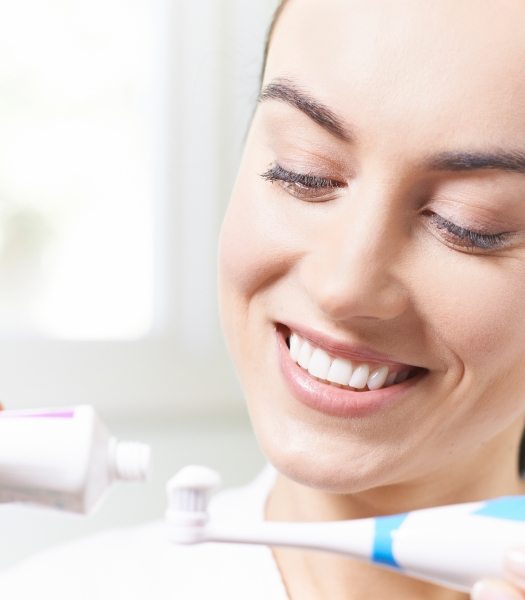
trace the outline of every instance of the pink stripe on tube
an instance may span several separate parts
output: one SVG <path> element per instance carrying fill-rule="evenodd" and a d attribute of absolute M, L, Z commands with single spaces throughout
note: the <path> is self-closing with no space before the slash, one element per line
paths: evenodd
<path fill-rule="evenodd" d="M 63 410 L 40 412 L 33 412 L 19 411 L 13 410 L 15 411 L 4 411 L 0 412 L 0 418 L 52 418 L 65 419 L 74 418 L 75 412 L 74 410 Z"/>

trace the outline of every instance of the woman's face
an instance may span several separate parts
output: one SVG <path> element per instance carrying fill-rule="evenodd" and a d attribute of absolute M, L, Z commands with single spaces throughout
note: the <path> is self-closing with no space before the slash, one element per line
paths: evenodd
<path fill-rule="evenodd" d="M 525 404 L 525 4 L 520 0 L 458 0 L 387 2 L 380 0 L 289 0 L 274 31 L 259 105 L 254 119 L 220 239 L 220 296 L 223 325 L 261 448 L 277 469 L 297 481 L 330 491 L 349 492 L 419 479 L 483 461 L 485 465 L 516 452 Z M 291 332 L 302 351 L 301 366 L 295 364 L 285 343 Z M 380 383 L 386 366 L 390 377 L 380 390 L 368 390 L 367 371 Z"/>

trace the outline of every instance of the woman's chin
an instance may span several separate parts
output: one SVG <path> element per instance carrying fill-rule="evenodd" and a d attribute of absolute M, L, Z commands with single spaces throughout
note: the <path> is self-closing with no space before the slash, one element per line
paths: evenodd
<path fill-rule="evenodd" d="M 263 440 L 259 440 L 264 454 L 279 474 L 296 484 L 327 493 L 348 495 L 391 484 L 392 467 L 387 466 L 386 461 L 377 456 L 368 458 L 356 454 L 353 456 L 347 447 L 344 457 L 314 451 L 284 444 L 278 444 L 271 440 L 266 444 Z"/>

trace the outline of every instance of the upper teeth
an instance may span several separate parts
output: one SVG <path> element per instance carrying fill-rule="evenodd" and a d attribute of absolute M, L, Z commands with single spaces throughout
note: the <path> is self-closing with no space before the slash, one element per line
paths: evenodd
<path fill-rule="evenodd" d="M 410 373 L 410 368 L 402 371 L 396 370 L 386 365 L 371 365 L 362 362 L 358 363 L 338 357 L 331 356 L 324 350 L 315 346 L 295 333 L 291 333 L 289 340 L 291 358 L 313 376 L 336 384 L 343 385 L 357 389 L 363 389 L 367 387 L 372 390 L 404 381 Z"/>

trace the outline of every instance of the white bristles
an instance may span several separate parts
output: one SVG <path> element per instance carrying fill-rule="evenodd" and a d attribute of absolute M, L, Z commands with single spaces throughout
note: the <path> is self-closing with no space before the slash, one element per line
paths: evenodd
<path fill-rule="evenodd" d="M 206 467 L 190 465 L 180 470 L 167 484 L 168 504 L 170 510 L 183 511 L 194 511 L 201 512 L 206 510 L 209 497 L 212 491 L 220 485 L 220 475 L 215 471 Z"/>
<path fill-rule="evenodd" d="M 167 484 L 167 492 L 168 506 L 166 517 L 170 524 L 170 535 L 173 540 L 182 543 L 194 543 L 202 540 L 206 524 L 208 520 L 207 507 L 211 493 L 220 483 L 220 477 L 218 473 L 206 467 L 198 466 L 187 466 L 179 471 Z"/>
<path fill-rule="evenodd" d="M 185 489 L 177 489 L 172 491 L 170 498 L 170 507 L 179 511 L 205 511 L 207 502 L 207 494 L 201 490 Z"/>

